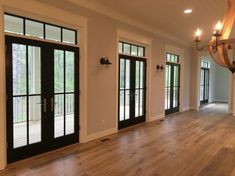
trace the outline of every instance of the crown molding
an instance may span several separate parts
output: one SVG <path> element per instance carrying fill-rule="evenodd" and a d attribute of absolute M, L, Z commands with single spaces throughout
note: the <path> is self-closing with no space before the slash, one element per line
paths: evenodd
<path fill-rule="evenodd" d="M 105 6 L 104 6 L 97 2 L 89 2 L 86 0 L 67 0 L 67 1 L 80 6 L 84 7 L 88 9 L 96 12 L 101 14 L 112 18 L 122 22 L 136 27 L 150 33 L 157 35 L 166 39 L 168 39 L 183 45 L 192 47 L 193 46 L 186 41 L 182 41 L 182 39 L 180 39 L 170 34 L 165 31 L 162 31 L 150 25 L 148 25 L 139 21 L 122 14 L 119 12 Z"/>

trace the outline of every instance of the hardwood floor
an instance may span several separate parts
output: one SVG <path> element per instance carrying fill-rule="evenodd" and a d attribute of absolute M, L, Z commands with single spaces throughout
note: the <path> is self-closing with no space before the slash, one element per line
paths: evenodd
<path fill-rule="evenodd" d="M 42 155 L 23 161 L 9 165 L 5 171 L 0 172 L 0 176 L 81 176 L 137 176 L 216 176 L 235 176 L 235 118 L 228 114 L 226 104 L 211 104 L 203 107 L 200 111 L 189 111 L 169 116 L 162 122 L 155 122 L 138 126 L 120 131 L 120 133 L 106 137 L 111 140 L 98 140 L 85 144 L 76 145 Z"/>

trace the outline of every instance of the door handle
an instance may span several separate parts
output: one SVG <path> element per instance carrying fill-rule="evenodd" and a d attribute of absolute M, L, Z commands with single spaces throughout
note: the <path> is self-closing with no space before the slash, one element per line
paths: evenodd
<path fill-rule="evenodd" d="M 135 92 L 132 92 L 130 93 L 131 97 L 131 101 L 134 101 L 135 99 Z"/>
<path fill-rule="evenodd" d="M 47 110 L 47 101 L 45 97 L 43 100 L 43 103 L 36 103 L 39 104 L 42 106 L 43 106 L 43 112 L 46 112 Z"/>
<path fill-rule="evenodd" d="M 43 100 L 43 111 L 46 112 L 47 112 L 47 99 L 45 97 Z"/>
<path fill-rule="evenodd" d="M 51 112 L 55 111 L 54 110 L 54 98 L 51 98 Z"/>

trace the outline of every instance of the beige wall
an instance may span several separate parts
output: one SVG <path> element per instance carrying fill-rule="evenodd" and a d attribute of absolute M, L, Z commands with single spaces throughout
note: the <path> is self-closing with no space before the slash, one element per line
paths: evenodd
<path fill-rule="evenodd" d="M 96 136 L 97 133 L 105 135 L 105 131 L 113 132 L 116 130 L 117 118 L 117 114 L 116 109 L 117 103 L 115 90 L 117 89 L 116 79 L 117 67 L 117 29 L 123 29 L 152 39 L 151 60 L 151 66 L 146 69 L 150 69 L 151 83 L 147 87 L 151 92 L 150 107 L 151 111 L 147 113 L 154 119 L 164 116 L 164 100 L 165 72 L 156 72 L 155 68 L 157 64 L 165 64 L 165 55 L 166 45 L 170 45 L 182 49 L 184 52 L 184 66 L 183 73 L 184 81 L 182 86 L 184 96 L 182 109 L 186 110 L 193 105 L 193 101 L 190 97 L 192 93 L 194 83 L 190 79 L 194 72 L 190 70 L 195 58 L 193 55 L 195 54 L 191 48 L 170 40 L 161 37 L 155 34 L 150 33 L 100 14 L 81 7 L 77 7 L 67 4 L 71 12 L 88 18 L 87 35 L 87 70 L 83 71 L 83 73 L 87 72 L 87 90 L 80 92 L 83 94 L 87 92 L 87 105 L 85 101 L 81 101 L 81 105 L 86 104 L 88 111 L 79 117 L 86 120 L 86 127 L 81 124 L 81 129 L 86 128 L 88 129 L 84 135 L 91 135 Z M 3 142 L 4 138 L 2 138 L 5 134 L 4 129 L 0 133 L 1 140 L 0 149 L 0 162 L 3 161 L 3 163 L 0 163 L 0 168 L 4 168 L 4 158 L 5 152 Z M 113 64 L 107 67 L 99 65 L 99 59 L 102 57 L 109 57 Z M 4 103 L 0 101 L 0 109 L 2 117 L 1 118 L 1 122 L 5 122 L 4 109 Z M 50 1 L 53 6 L 57 6 L 56 1 Z M 61 1 L 60 8 L 66 7 Z M 5 94 L 1 88 L 1 96 Z M 4 83 L 1 83 L 2 88 L 5 87 Z M 82 57 L 82 63 L 86 57 Z M 50 13 L 49 10 L 44 13 Z M 18 0 L 14 1 L 18 4 Z M 86 45 L 82 49 L 86 49 Z M 0 76 L 4 75 L 2 72 Z M 0 58 L 3 59 L 4 55 Z M 2 60 L 1 63 L 5 63 Z M 1 35 L 2 30 L 0 32 Z"/>
<path fill-rule="evenodd" d="M 151 70 L 151 86 L 149 88 L 151 92 L 151 101 L 150 106 L 151 112 L 149 113 L 151 117 L 160 117 L 164 115 L 164 97 L 165 76 L 164 72 L 158 72 L 155 70 L 156 64 L 165 64 L 165 55 L 166 45 L 170 45 L 184 49 L 184 81 L 183 85 L 184 93 L 183 109 L 186 110 L 190 108 L 190 77 L 191 75 L 190 70 L 192 55 L 191 47 L 184 46 L 172 41 L 142 30 L 100 14 L 86 9 L 82 7 L 71 7 L 70 8 L 73 12 L 88 18 L 88 92 L 88 106 L 87 127 L 88 135 L 110 129 L 116 128 L 115 125 L 117 122 L 115 109 L 117 105 L 115 97 L 116 81 L 115 73 L 117 72 L 116 67 L 116 63 L 117 55 L 116 57 L 117 40 L 116 35 L 118 27 L 119 28 L 133 32 L 147 37 L 152 39 L 151 67 L 146 68 Z M 108 56 L 113 64 L 107 68 L 99 65 L 99 57 Z"/>

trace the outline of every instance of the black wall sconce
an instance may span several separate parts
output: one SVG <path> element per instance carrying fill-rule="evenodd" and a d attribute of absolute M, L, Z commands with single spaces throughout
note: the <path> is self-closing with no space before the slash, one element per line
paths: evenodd
<path fill-rule="evenodd" d="M 112 64 L 106 56 L 105 58 L 101 58 L 100 61 L 101 65 L 111 65 Z"/>
<path fill-rule="evenodd" d="M 163 65 L 157 65 L 156 68 L 159 72 L 159 70 L 162 71 L 165 69 Z"/>

